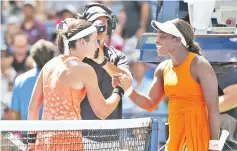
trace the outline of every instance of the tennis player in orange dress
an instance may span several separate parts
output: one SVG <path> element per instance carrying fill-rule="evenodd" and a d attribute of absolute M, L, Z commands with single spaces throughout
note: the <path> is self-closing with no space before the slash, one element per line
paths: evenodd
<path fill-rule="evenodd" d="M 81 120 L 80 109 L 80 104 L 87 93 L 89 101 L 95 113 L 99 118 L 104 119 L 115 109 L 121 98 L 123 93 L 123 87 L 116 87 L 110 97 L 105 100 L 99 88 L 96 74 L 93 68 L 89 65 L 82 62 L 82 60 L 86 57 L 93 59 L 95 55 L 95 52 L 99 46 L 97 40 L 97 31 L 95 26 L 84 20 L 75 20 L 73 19 L 69 21 L 65 21 L 58 25 L 58 48 L 61 54 L 48 62 L 41 71 L 34 88 L 29 107 L 28 120 L 38 120 L 39 110 L 42 104 L 44 105 L 42 120 Z M 83 149 L 82 138 L 81 132 L 45 132 L 37 134 L 37 138 L 35 146 L 35 150 L 78 150 Z M 101 64 L 102 66 L 106 64 L 106 59 Z"/>
<path fill-rule="evenodd" d="M 169 125 L 169 138 L 166 145 L 166 151 L 182 151 L 186 144 L 187 151 L 208 151 L 213 150 L 218 143 L 216 143 L 219 138 L 220 123 L 219 119 L 218 94 L 217 80 L 214 71 L 208 61 L 201 56 L 199 47 L 194 41 L 194 35 L 192 27 L 187 23 L 179 18 L 163 23 L 152 21 L 152 25 L 158 32 L 157 40 L 156 41 L 158 54 L 161 56 L 169 55 L 171 59 L 161 62 L 158 66 L 155 72 L 153 81 L 148 97 L 129 87 L 130 92 L 129 96 L 133 102 L 143 109 L 150 111 L 154 110 L 165 95 L 169 97 L 168 108 L 169 117 L 168 121 Z M 114 79 L 113 84 L 115 86 L 119 84 L 127 82 L 127 78 L 120 75 L 114 75 Z"/>

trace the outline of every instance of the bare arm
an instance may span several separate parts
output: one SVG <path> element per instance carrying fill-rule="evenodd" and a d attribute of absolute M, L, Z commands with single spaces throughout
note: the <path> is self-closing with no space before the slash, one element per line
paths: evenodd
<path fill-rule="evenodd" d="M 219 99 L 219 106 L 220 112 L 224 112 L 232 109 L 236 107 L 237 107 L 237 84 L 232 85 L 227 87 L 223 90 L 224 94 L 225 95 L 220 96 Z"/>
<path fill-rule="evenodd" d="M 148 111 L 153 111 L 157 106 L 164 96 L 164 89 L 163 74 L 162 76 L 164 67 L 166 64 L 166 62 L 161 62 L 163 63 L 159 64 L 154 74 L 154 78 L 150 89 L 149 94 L 150 95 L 146 96 L 140 93 L 135 90 L 133 90 L 132 94 L 129 96 L 132 101 L 137 105 L 142 108 Z"/>
<path fill-rule="evenodd" d="M 219 140 L 220 124 L 220 114 L 218 104 L 218 85 L 216 76 L 214 71 L 210 64 L 203 58 L 199 56 L 195 58 L 191 66 L 191 69 L 194 69 L 194 73 L 196 76 L 201 86 L 201 87 L 204 97 L 207 107 L 208 111 L 208 115 L 210 134 L 210 139 L 213 140 Z"/>
<path fill-rule="evenodd" d="M 73 84 L 76 81 L 81 81 L 84 85 L 87 91 L 87 96 L 90 104 L 93 110 L 97 117 L 104 119 L 108 117 L 117 106 L 120 100 L 121 100 L 119 95 L 116 93 L 112 93 L 112 94 L 109 98 L 105 100 L 99 88 L 96 74 L 94 70 L 90 65 L 86 64 L 83 63 L 83 64 L 76 67 L 72 69 L 72 73 L 70 77 L 70 78 Z"/>
<path fill-rule="evenodd" d="M 112 78 L 113 74 L 118 73 L 122 73 L 127 75 L 131 78 L 129 79 L 132 80 L 132 76 L 128 68 L 119 68 L 113 64 L 109 62 L 108 61 L 104 67 L 103 65 L 103 67 L 106 71 Z"/>
<path fill-rule="evenodd" d="M 33 90 L 32 94 L 31 99 L 28 110 L 28 120 L 38 120 L 40 109 L 41 106 L 43 102 L 43 77 L 42 73 L 43 71 L 42 69 L 38 77 Z"/>

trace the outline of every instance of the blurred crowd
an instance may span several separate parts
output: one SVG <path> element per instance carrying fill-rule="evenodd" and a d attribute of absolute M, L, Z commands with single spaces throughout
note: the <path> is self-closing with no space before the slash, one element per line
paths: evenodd
<path fill-rule="evenodd" d="M 24 102 L 26 107 L 20 107 L 20 103 L 14 103 L 13 100 L 17 100 L 17 93 L 32 92 L 34 82 L 30 82 L 27 86 L 21 86 L 24 85 L 14 80 L 17 79 L 23 79 L 27 75 L 36 78 L 38 74 L 37 72 L 32 72 L 36 67 L 35 60 L 32 53 L 32 46 L 41 39 L 47 40 L 55 44 L 56 38 L 56 25 L 66 18 L 73 18 L 77 13 L 81 13 L 84 6 L 90 2 L 100 2 L 110 7 L 117 18 L 117 27 L 111 35 L 107 37 L 106 43 L 111 46 L 125 53 L 128 58 L 130 68 L 134 78 L 133 83 L 133 87 L 146 95 L 153 78 L 153 74 L 155 67 L 151 65 L 139 62 L 139 51 L 135 49 L 136 44 L 139 37 L 142 33 L 148 32 L 152 32 L 152 28 L 150 25 L 150 21 L 155 18 L 156 4 L 151 1 L 123 1 L 70 1 L 42 1 L 27 0 L 23 1 L 1 1 L 1 73 L 1 99 L 1 119 L 5 120 L 18 119 L 26 119 L 26 117 L 20 117 L 20 115 L 13 114 L 12 109 L 17 110 L 17 108 L 27 110 L 28 102 Z M 123 112 L 131 114 L 135 117 L 145 111 L 136 106 L 126 97 L 123 98 Z M 167 114 L 167 104 L 164 100 L 157 110 L 158 113 Z M 29 93 L 25 96 L 28 100 L 31 94 Z"/>

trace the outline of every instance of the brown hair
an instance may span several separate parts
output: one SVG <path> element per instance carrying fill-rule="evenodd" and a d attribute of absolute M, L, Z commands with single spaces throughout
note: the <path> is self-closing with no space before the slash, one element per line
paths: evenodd
<path fill-rule="evenodd" d="M 55 56 L 56 48 L 53 43 L 50 42 L 42 39 L 38 41 L 32 46 L 30 53 L 31 58 L 32 57 L 38 68 L 42 69 L 43 66 L 50 60 Z"/>
<path fill-rule="evenodd" d="M 187 43 L 187 49 L 191 52 L 195 53 L 199 55 L 201 55 L 200 50 L 200 46 L 199 48 L 198 42 L 197 44 L 194 40 L 194 34 L 192 26 L 183 20 L 181 19 L 175 19 L 173 22 L 174 24 L 183 36 L 185 40 Z"/>
<path fill-rule="evenodd" d="M 60 23 L 57 27 L 57 43 L 58 49 L 61 54 L 64 54 L 64 38 L 68 39 L 72 37 L 79 32 L 87 28 L 93 24 L 85 20 L 79 19 L 68 19 L 70 20 L 65 20 Z M 73 40 L 75 41 L 70 41 L 68 45 L 69 45 L 69 49 L 71 48 L 75 48 L 75 44 L 77 40 Z M 84 40 L 88 42 L 89 41 L 92 34 L 83 37 Z"/>

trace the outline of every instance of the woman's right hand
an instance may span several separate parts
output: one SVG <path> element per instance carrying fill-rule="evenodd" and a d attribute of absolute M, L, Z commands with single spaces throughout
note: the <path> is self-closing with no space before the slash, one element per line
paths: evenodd
<path fill-rule="evenodd" d="M 132 86 L 132 82 L 128 76 L 128 75 L 120 73 L 117 73 L 113 75 L 112 80 L 112 86 L 115 87 L 119 86 L 125 91 L 126 91 Z"/>

